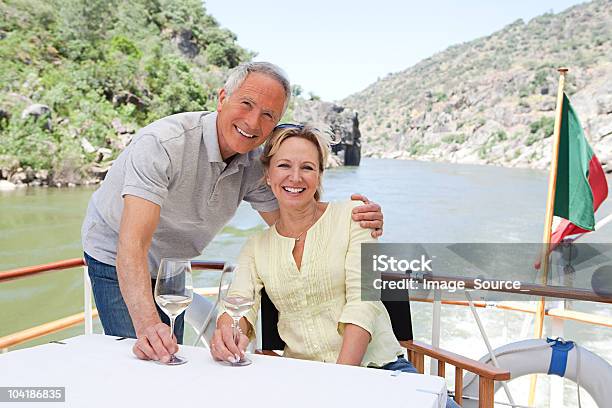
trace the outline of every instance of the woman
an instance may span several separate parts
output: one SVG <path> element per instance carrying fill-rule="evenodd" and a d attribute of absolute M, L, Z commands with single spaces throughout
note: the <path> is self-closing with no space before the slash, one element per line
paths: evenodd
<path fill-rule="evenodd" d="M 234 361 L 240 359 L 250 339 L 254 337 L 261 288 L 265 287 L 267 293 L 279 312 L 278 331 L 286 345 L 284 356 L 296 358 L 412 372 L 416 372 L 413 366 L 403 358 L 403 351 L 393 333 L 389 316 L 382 302 L 361 301 L 360 247 L 362 243 L 373 242 L 369 232 L 351 219 L 353 202 L 326 203 L 320 201 L 322 176 L 329 151 L 329 142 L 314 128 L 298 125 L 279 125 L 267 142 L 261 157 L 265 171 L 265 181 L 271 188 L 279 203 L 280 218 L 272 227 L 250 238 L 245 245 L 239 257 L 239 269 L 230 290 L 233 295 L 249 297 L 255 291 L 255 305 L 240 322 L 241 336 L 238 347 L 232 337 L 232 319 L 225 313 L 221 312 L 211 344 L 211 353 L 215 359 Z"/>

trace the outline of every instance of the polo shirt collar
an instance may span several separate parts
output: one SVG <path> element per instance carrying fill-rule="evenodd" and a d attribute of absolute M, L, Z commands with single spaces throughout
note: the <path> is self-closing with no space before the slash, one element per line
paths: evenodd
<path fill-rule="evenodd" d="M 209 114 L 204 116 L 203 121 L 203 125 L 202 129 L 203 135 L 203 141 L 206 148 L 207 157 L 209 162 L 224 162 L 221 155 L 217 137 L 217 129 L 216 124 L 217 112 L 213 112 Z"/>
<path fill-rule="evenodd" d="M 207 151 L 208 161 L 211 163 L 215 162 L 224 163 L 220 150 L 218 142 L 216 121 L 217 119 L 217 112 L 213 112 L 203 117 L 203 141 Z M 255 152 L 259 149 L 255 151 L 236 155 L 232 160 L 230 164 L 232 167 L 240 165 L 244 166 L 248 166 L 253 159 L 259 155 Z"/>

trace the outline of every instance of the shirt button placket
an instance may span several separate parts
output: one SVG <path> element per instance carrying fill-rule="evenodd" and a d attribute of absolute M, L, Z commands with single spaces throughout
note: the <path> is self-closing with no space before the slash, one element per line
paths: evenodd
<path fill-rule="evenodd" d="M 210 204 L 214 203 L 217 201 L 218 197 L 217 191 L 219 183 L 221 179 L 220 174 L 223 170 L 218 168 L 216 170 L 216 176 L 217 178 L 213 186 L 213 188 L 210 196 L 208 200 L 209 205 Z"/>

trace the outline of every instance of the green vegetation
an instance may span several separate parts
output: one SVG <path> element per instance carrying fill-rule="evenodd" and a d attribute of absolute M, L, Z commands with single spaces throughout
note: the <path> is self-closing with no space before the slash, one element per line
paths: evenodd
<path fill-rule="evenodd" d="M 164 116 L 183 111 L 214 109 L 216 90 L 221 87 L 226 70 L 252 57 L 251 53 L 237 45 L 235 35 L 218 24 L 206 11 L 199 0 L 137 0 L 126 2 L 115 0 L 8 0 L 0 3 L 0 108 L 7 118 L 0 125 L 0 155 L 10 162 L 17 160 L 18 166 L 50 170 L 55 179 L 71 170 L 82 176 L 93 163 L 114 158 L 122 144 L 118 142 L 117 126 L 135 129 Z M 35 102 L 49 106 L 52 112 L 46 117 L 21 119 L 21 112 Z M 83 137 L 96 148 L 109 148 L 112 153 L 106 156 L 85 152 L 80 144 Z"/>
<path fill-rule="evenodd" d="M 442 137 L 442 142 L 447 143 L 453 143 L 462 144 L 467 140 L 467 136 L 462 133 L 458 133 L 460 134 L 453 134 Z"/>
<path fill-rule="evenodd" d="M 527 146 L 530 146 L 537 142 L 537 141 L 541 140 L 541 137 L 539 135 L 535 134 L 530 134 L 527 138 L 525 142 L 526 147 Z"/>
<path fill-rule="evenodd" d="M 522 98 L 529 97 L 527 96 L 531 95 L 531 90 L 527 87 L 522 87 L 519 91 L 519 97 Z"/>
<path fill-rule="evenodd" d="M 545 139 L 553 135 L 554 129 L 554 118 L 550 117 L 541 117 L 540 119 L 530 124 L 530 130 L 531 134 L 535 134 L 540 133 Z"/>
<path fill-rule="evenodd" d="M 312 92 L 309 92 L 309 100 L 316 101 L 320 101 L 321 99 L 321 97 Z"/>
<path fill-rule="evenodd" d="M 484 144 L 479 147 L 477 151 L 478 153 L 478 157 L 482 160 L 486 160 L 490 151 L 490 147 L 486 144 Z"/>
<path fill-rule="evenodd" d="M 508 139 L 508 137 L 505 131 L 503 130 L 498 130 L 494 135 L 494 139 L 499 142 L 504 141 Z"/>
<path fill-rule="evenodd" d="M 516 159 L 520 157 L 522 153 L 521 149 L 519 148 L 517 148 L 514 153 L 514 159 Z"/>
<path fill-rule="evenodd" d="M 303 89 L 300 85 L 296 84 L 295 84 L 291 86 L 291 95 L 294 97 L 299 97 L 303 93 Z"/>
<path fill-rule="evenodd" d="M 548 76 L 548 74 L 546 70 L 542 69 L 542 70 L 537 71 L 531 83 L 534 88 L 542 86 L 546 84 Z"/>
<path fill-rule="evenodd" d="M 433 96 L 436 102 L 440 102 L 445 101 L 449 98 L 448 97 L 444 92 L 436 92 Z"/>
<path fill-rule="evenodd" d="M 498 130 L 498 131 L 488 137 L 487 141 L 479 147 L 477 151 L 479 158 L 483 160 L 487 159 L 490 152 L 495 145 L 508 139 L 506 132 L 502 130 Z"/>
<path fill-rule="evenodd" d="M 409 154 L 413 156 L 418 156 L 424 154 L 433 148 L 437 146 L 434 145 L 424 144 L 422 142 L 418 141 L 414 141 L 409 145 L 408 150 Z"/>

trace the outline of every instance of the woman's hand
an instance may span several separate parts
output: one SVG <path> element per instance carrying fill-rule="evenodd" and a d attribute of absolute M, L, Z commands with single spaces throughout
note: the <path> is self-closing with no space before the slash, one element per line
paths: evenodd
<path fill-rule="evenodd" d="M 246 348 L 249 343 L 249 338 L 241 331 L 237 342 L 233 335 L 232 320 L 227 314 L 223 314 L 218 320 L 216 329 L 213 336 L 210 346 L 211 354 L 215 360 L 220 361 L 237 362 L 244 356 Z"/>

